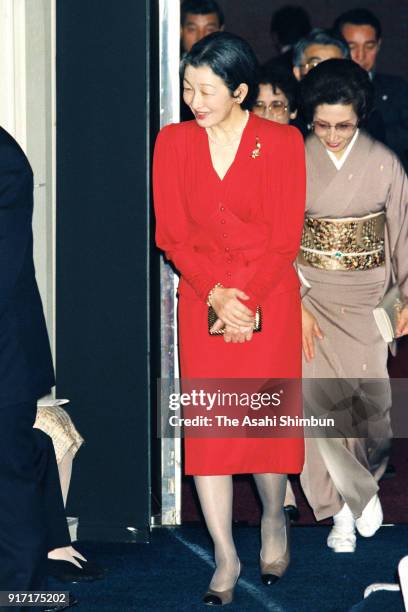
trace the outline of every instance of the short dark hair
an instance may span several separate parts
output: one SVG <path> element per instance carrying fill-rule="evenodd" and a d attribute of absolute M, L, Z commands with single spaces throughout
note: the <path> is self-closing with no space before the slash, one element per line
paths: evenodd
<path fill-rule="evenodd" d="M 248 87 L 248 93 L 242 104 L 242 108 L 251 109 L 256 99 L 259 79 L 259 66 L 255 55 L 249 43 L 235 34 L 223 32 L 215 32 L 205 37 L 193 45 L 192 49 L 183 57 L 180 68 L 180 76 L 183 81 L 185 69 L 189 65 L 195 67 L 206 65 L 217 75 L 222 79 L 232 94 L 241 83 L 246 83 Z"/>
<path fill-rule="evenodd" d="M 381 24 L 379 20 L 370 10 L 362 8 L 358 8 L 356 9 L 350 10 L 343 13 L 335 20 L 333 28 L 337 33 L 342 34 L 342 29 L 345 24 L 360 25 L 368 25 L 374 28 L 377 40 L 381 38 L 382 32 Z"/>
<path fill-rule="evenodd" d="M 311 29 L 311 25 L 308 13 L 306 11 L 303 7 L 294 5 L 287 5 L 277 10 L 272 17 L 270 27 L 270 33 L 276 35 L 281 45 L 294 45 L 301 38 L 307 35 Z"/>
<path fill-rule="evenodd" d="M 311 31 L 309 35 L 299 40 L 294 49 L 293 56 L 293 66 L 301 66 L 303 55 L 308 47 L 315 44 L 327 46 L 335 46 L 339 48 L 343 55 L 344 59 L 350 59 L 350 50 L 343 38 L 336 35 L 330 30 L 326 30 L 321 28 L 316 28 Z"/>
<path fill-rule="evenodd" d="M 184 0 L 181 5 L 181 25 L 183 26 L 186 20 L 186 16 L 188 13 L 198 15 L 205 15 L 213 13 L 217 14 L 218 19 L 220 27 L 224 25 L 224 14 L 222 10 L 218 4 L 215 0 Z"/>
<path fill-rule="evenodd" d="M 269 68 L 266 66 L 261 66 L 259 85 L 263 84 L 270 85 L 274 93 L 276 94 L 276 88 L 280 89 L 287 99 L 290 113 L 292 113 L 296 111 L 298 107 L 298 97 L 299 83 L 293 75 L 285 70 L 273 69 Z"/>
<path fill-rule="evenodd" d="M 331 59 L 321 63 L 307 74 L 300 84 L 300 96 L 302 112 L 308 122 L 312 121 L 317 106 L 324 104 L 352 104 L 359 121 L 364 121 L 372 110 L 374 94 L 374 87 L 367 72 L 356 63 L 346 59 Z"/>

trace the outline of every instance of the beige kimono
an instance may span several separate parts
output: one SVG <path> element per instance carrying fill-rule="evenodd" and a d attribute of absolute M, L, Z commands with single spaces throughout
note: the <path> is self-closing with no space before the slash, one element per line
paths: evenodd
<path fill-rule="evenodd" d="M 332 516 L 340 510 L 344 500 L 357 518 L 365 506 L 378 489 L 378 481 L 386 467 L 391 433 L 389 413 L 391 402 L 387 368 L 387 347 L 378 330 L 372 312 L 392 283 L 392 266 L 404 299 L 408 304 L 408 180 L 398 158 L 388 149 L 364 133 L 360 132 L 343 166 L 338 170 L 317 137 L 313 135 L 306 141 L 307 185 L 306 213 L 309 217 L 336 219 L 364 216 L 382 211 L 386 213 L 385 254 L 385 265 L 365 270 L 334 270 L 322 269 L 299 263 L 299 268 L 310 288 L 304 288 L 303 305 L 316 317 L 324 336 L 323 340 L 315 339 L 315 358 L 309 363 L 304 360 L 303 367 L 305 406 L 313 409 L 313 403 L 340 405 L 342 401 L 360 403 L 363 412 L 367 409 L 371 414 L 360 435 L 332 437 L 306 439 L 306 460 L 301 479 L 302 486 L 318 520 Z M 327 379 L 329 393 L 321 379 Z M 377 379 L 378 383 L 374 385 L 368 379 Z"/>

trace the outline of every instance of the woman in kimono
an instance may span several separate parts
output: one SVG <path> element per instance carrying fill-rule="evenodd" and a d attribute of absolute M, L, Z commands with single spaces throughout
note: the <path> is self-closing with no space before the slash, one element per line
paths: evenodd
<path fill-rule="evenodd" d="M 356 543 L 355 527 L 362 536 L 371 537 L 382 523 L 382 509 L 377 493 L 379 479 L 385 471 L 391 435 L 389 413 L 391 403 L 387 366 L 387 346 L 376 325 L 373 311 L 392 284 L 394 274 L 400 287 L 402 307 L 397 328 L 397 335 L 408 334 L 408 187 L 407 178 L 397 156 L 382 144 L 374 140 L 360 128 L 370 112 L 373 96 L 372 85 L 366 72 L 350 60 L 330 60 L 321 64 L 308 74 L 301 85 L 301 100 L 308 121 L 312 123 L 314 133 L 306 142 L 307 190 L 306 214 L 298 268 L 304 285 L 302 304 L 304 398 L 306 411 L 327 413 L 334 410 L 339 420 L 334 431 L 323 437 L 311 437 L 306 440 L 306 459 L 300 481 L 318 521 L 333 516 L 334 524 L 326 543 L 336 552 L 354 552 Z M 353 428 L 346 428 L 344 416 L 353 416 Z"/>
<path fill-rule="evenodd" d="M 153 186 L 157 225 L 156 242 L 181 274 L 178 295 L 180 365 L 183 379 L 219 379 L 295 378 L 301 376 L 301 316 L 298 279 L 293 264 L 299 248 L 304 214 L 305 179 L 303 141 L 296 129 L 266 121 L 249 112 L 257 94 L 257 60 L 247 42 L 230 33 L 214 33 L 199 41 L 183 59 L 181 71 L 184 99 L 194 114 L 195 120 L 162 128 L 155 146 Z M 203 602 L 211 606 L 230 603 L 240 571 L 240 565 L 232 534 L 232 474 L 253 473 L 262 502 L 260 570 L 264 584 L 273 584 L 285 571 L 290 560 L 283 504 L 287 473 L 299 473 L 303 467 L 304 445 L 302 438 L 218 437 L 185 437 L 185 473 L 193 475 L 206 523 L 214 544 L 216 568 Z M 218 318 L 212 330 L 224 330 L 224 335 L 210 335 L 207 322 L 210 305 Z M 258 305 L 262 310 L 262 331 L 252 333 Z"/>

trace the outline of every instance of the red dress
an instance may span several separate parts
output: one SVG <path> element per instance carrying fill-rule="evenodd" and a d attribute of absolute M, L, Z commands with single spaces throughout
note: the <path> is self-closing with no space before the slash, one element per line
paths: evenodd
<path fill-rule="evenodd" d="M 181 378 L 301 378 L 301 325 L 299 283 L 293 263 L 299 248 L 304 215 L 305 193 L 304 147 L 301 135 L 295 128 L 264 120 L 250 113 L 236 156 L 225 177 L 221 181 L 212 164 L 207 132 L 194 121 L 168 125 L 160 131 L 155 148 L 153 181 L 156 218 L 156 242 L 181 274 L 179 289 L 179 341 Z M 303 439 L 279 438 L 185 438 L 185 474 L 204 475 L 243 473 L 299 473 L 303 467 L 304 448 Z M 251 341 L 241 344 L 225 343 L 222 337 L 208 335 L 206 301 L 209 291 L 217 282 L 244 290 L 251 299 L 244 303 L 253 311 L 261 304 L 263 317 L 262 332 L 254 334 Z"/>

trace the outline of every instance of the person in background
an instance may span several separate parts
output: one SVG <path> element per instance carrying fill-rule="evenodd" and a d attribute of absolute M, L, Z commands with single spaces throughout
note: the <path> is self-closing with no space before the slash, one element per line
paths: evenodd
<path fill-rule="evenodd" d="M 377 59 L 382 43 L 382 31 L 380 21 L 370 10 L 357 8 L 341 14 L 334 23 L 334 28 L 338 34 L 342 35 L 349 46 L 352 59 L 367 71 L 374 85 L 375 96 L 373 105 L 380 115 L 384 123 L 386 144 L 398 154 L 406 170 L 408 166 L 408 83 L 402 77 L 388 74 L 377 73 L 376 68 Z"/>
<path fill-rule="evenodd" d="M 224 30 L 224 13 L 215 0 L 184 0 L 181 5 L 180 14 L 180 34 L 181 56 L 190 51 L 194 44 L 206 36 L 214 32 Z M 195 119 L 188 106 L 184 102 L 182 94 L 182 84 L 181 84 L 180 107 L 180 121 L 185 121 Z"/>
<path fill-rule="evenodd" d="M 254 105 L 252 109 L 254 113 L 263 118 L 284 124 L 288 124 L 296 118 L 298 105 L 298 83 L 292 74 L 276 70 L 275 72 L 263 65 L 261 72 L 258 95 Z"/>
<path fill-rule="evenodd" d="M 316 28 L 311 32 L 309 36 L 299 41 L 294 50 L 294 59 L 293 73 L 299 82 L 309 73 L 309 71 L 324 61 L 331 59 L 350 59 L 350 52 L 348 46 L 345 42 L 342 37 L 332 31 Z M 378 141 L 385 143 L 386 139 L 384 122 L 380 114 L 374 109 L 370 116 L 365 119 L 363 127 Z M 295 124 L 305 137 L 310 133 L 310 127 L 300 112 L 297 117 Z"/>
<path fill-rule="evenodd" d="M 333 36 L 330 31 L 319 28 L 314 28 L 309 35 L 299 40 L 294 49 L 293 54 L 293 65 L 292 69 L 294 77 L 300 82 L 308 73 L 312 69 L 324 61 L 331 59 L 346 59 L 350 57 L 348 46 L 341 38 Z M 299 112 L 294 123 L 294 124 L 301 132 L 305 138 L 310 134 L 310 127 L 301 112 Z"/>
<path fill-rule="evenodd" d="M 181 18 L 180 33 L 182 53 L 186 53 L 190 51 L 193 45 L 204 37 L 213 32 L 224 30 L 224 16 L 223 12 L 215 0 L 184 0 L 181 5 Z"/>
<path fill-rule="evenodd" d="M 334 36 L 329 30 L 316 28 L 311 31 L 309 35 L 299 40 L 294 49 L 293 56 L 293 74 L 298 81 L 301 81 L 308 73 L 312 69 L 322 62 L 331 59 L 349 59 L 350 53 L 347 44 L 339 37 Z"/>
<path fill-rule="evenodd" d="M 378 483 L 387 465 L 391 435 L 390 422 L 391 397 L 387 368 L 388 346 L 376 325 L 373 311 L 392 285 L 394 275 L 400 288 L 401 308 L 396 335 L 406 335 L 408 331 L 408 181 L 400 161 L 392 151 L 360 129 L 361 122 L 371 111 L 373 100 L 373 86 L 366 72 L 353 61 L 334 59 L 322 63 L 311 71 L 301 83 L 301 101 L 306 119 L 312 123 L 313 133 L 306 142 L 307 191 L 305 220 L 298 266 L 302 281 L 303 373 L 304 404 L 306 413 L 318 414 L 318 410 L 336 417 L 335 426 L 328 435 L 306 438 L 306 461 L 301 477 L 302 487 L 318 521 L 333 516 L 334 524 L 326 543 L 335 552 L 354 552 L 356 545 L 356 529 L 363 537 L 371 537 L 381 525 L 383 516 L 378 494 Z"/>
<path fill-rule="evenodd" d="M 266 67 L 273 70 L 280 69 L 290 73 L 292 69 L 293 50 L 298 41 L 302 38 L 307 36 L 311 30 L 311 24 L 308 14 L 303 7 L 294 5 L 286 5 L 277 10 L 273 15 L 271 20 L 270 31 L 273 43 L 279 53 L 266 62 Z"/>

